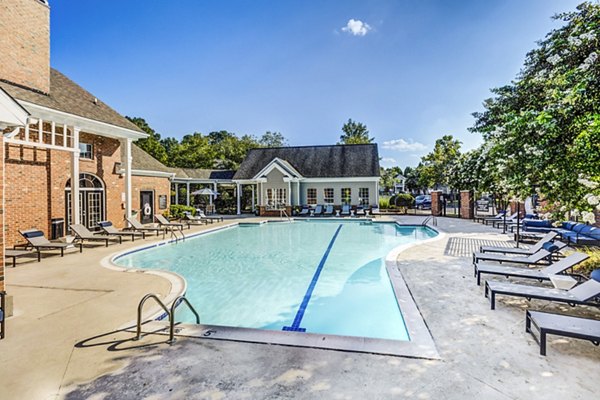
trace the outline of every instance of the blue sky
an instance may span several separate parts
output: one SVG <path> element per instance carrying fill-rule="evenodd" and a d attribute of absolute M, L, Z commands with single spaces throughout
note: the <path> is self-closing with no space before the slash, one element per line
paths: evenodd
<path fill-rule="evenodd" d="M 465 150 L 479 145 L 479 137 L 466 131 L 473 124 L 472 112 L 480 110 L 482 101 L 490 96 L 489 89 L 509 82 L 518 73 L 527 51 L 558 23 L 549 18 L 556 13 L 574 9 L 579 1 L 562 0 L 434 1 L 269 1 L 127 0 L 83 1 L 51 0 L 51 64 L 124 115 L 144 117 L 161 135 L 177 137 L 196 131 L 204 133 L 222 129 L 241 134 L 262 135 L 266 130 L 283 132 L 291 145 L 332 144 L 338 140 L 343 123 L 349 118 L 365 123 L 379 145 L 383 166 L 418 164 L 419 157 L 431 150 L 436 139 L 448 133 L 462 140 Z"/>

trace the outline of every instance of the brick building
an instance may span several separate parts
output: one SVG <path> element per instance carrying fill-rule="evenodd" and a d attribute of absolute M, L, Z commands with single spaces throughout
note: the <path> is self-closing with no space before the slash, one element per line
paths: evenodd
<path fill-rule="evenodd" d="M 98 221 L 109 219 L 117 226 L 123 226 L 125 217 L 150 207 L 151 212 L 168 208 L 170 199 L 170 179 L 174 174 L 150 168 L 133 169 L 132 158 L 141 152 L 132 142 L 147 135 L 140 129 L 100 100 L 58 71 L 50 67 L 50 9 L 46 0 L 1 0 L 0 5 L 0 126 L 2 146 L 2 164 L 0 171 L 4 184 L 0 193 L 2 200 L 1 251 L 23 241 L 17 231 L 36 227 L 51 237 L 52 220 L 63 219 L 66 227 L 71 223 L 81 223 L 95 230 Z M 0 257 L 0 293 L 4 290 L 4 257 Z"/>

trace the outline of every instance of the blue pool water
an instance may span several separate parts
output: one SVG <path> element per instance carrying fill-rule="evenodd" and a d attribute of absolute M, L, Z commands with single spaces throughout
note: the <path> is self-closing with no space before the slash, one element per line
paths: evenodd
<path fill-rule="evenodd" d="M 270 223 L 259 225 L 242 225 L 187 239 L 183 242 L 156 247 L 118 257 L 114 262 L 119 266 L 167 270 L 183 275 L 188 284 L 186 296 L 199 312 L 203 324 L 277 330 L 305 331 L 315 333 L 367 337 L 398 340 L 410 340 L 385 267 L 384 258 L 394 248 L 400 245 L 430 238 L 438 234 L 429 228 L 382 223 L 367 224 L 358 222 L 320 221 L 297 221 L 293 223 Z M 182 309 L 177 319 L 192 322 L 191 314 Z"/>

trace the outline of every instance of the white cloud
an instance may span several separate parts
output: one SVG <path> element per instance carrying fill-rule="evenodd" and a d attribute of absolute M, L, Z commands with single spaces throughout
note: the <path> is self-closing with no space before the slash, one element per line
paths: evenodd
<path fill-rule="evenodd" d="M 355 36 L 364 36 L 372 29 L 370 25 L 359 20 L 350 19 L 345 27 L 342 27 L 341 30 Z"/>
<path fill-rule="evenodd" d="M 382 157 L 380 161 L 380 162 L 383 166 L 390 167 L 396 165 L 397 165 L 397 160 L 393 158 L 389 157 Z"/>
<path fill-rule="evenodd" d="M 415 142 L 411 139 L 407 140 L 401 139 L 392 140 L 383 142 L 382 148 L 392 150 L 403 152 L 412 152 L 426 150 L 427 148 L 425 145 L 419 142 Z"/>

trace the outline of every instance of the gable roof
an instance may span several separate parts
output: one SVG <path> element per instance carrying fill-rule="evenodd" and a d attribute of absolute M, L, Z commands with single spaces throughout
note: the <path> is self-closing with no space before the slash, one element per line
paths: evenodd
<path fill-rule="evenodd" d="M 153 171 L 163 172 L 170 173 L 175 173 L 174 169 L 168 167 L 163 164 L 157 160 L 145 151 L 133 143 L 132 144 L 131 148 L 132 166 L 132 170 Z"/>
<path fill-rule="evenodd" d="M 252 179 L 262 170 L 276 158 L 286 161 L 305 178 L 330 178 L 353 177 L 379 177 L 379 160 L 377 144 L 361 144 L 359 145 L 342 145 L 306 146 L 271 148 L 260 148 L 250 150 L 234 176 L 234 180 Z"/>
<path fill-rule="evenodd" d="M 140 133 L 144 133 L 141 129 L 77 84 L 55 69 L 51 69 L 50 74 L 50 91 L 48 95 L 31 89 L 2 80 L 0 80 L 0 86 L 14 98 L 51 109 L 120 127 Z"/>

